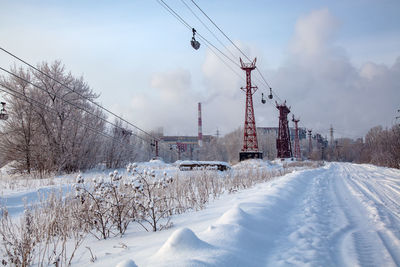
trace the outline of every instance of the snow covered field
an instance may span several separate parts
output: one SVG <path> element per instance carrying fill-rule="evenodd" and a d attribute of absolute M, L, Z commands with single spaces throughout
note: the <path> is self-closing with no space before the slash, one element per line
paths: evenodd
<path fill-rule="evenodd" d="M 172 216 L 174 227 L 158 232 L 145 232 L 138 227 L 132 225 L 122 238 L 116 237 L 99 241 L 91 237 L 87 238 L 77 251 L 73 261 L 73 266 L 114 266 L 121 262 L 132 260 L 139 266 L 328 266 L 400 266 L 400 171 L 368 165 L 359 165 L 343 163 L 329 163 L 325 166 L 317 169 L 297 171 L 245 190 L 232 194 L 226 194 L 214 201 L 204 210 Z M 92 263 L 89 248 L 97 259 Z"/>

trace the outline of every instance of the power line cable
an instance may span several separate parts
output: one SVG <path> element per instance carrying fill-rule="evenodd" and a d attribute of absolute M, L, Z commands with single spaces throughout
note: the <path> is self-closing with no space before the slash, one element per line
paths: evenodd
<path fill-rule="evenodd" d="M 14 58 L 27 65 L 31 68 L 46 76 L 48 78 L 56 82 L 60 85 L 64 87 L 74 93 L 75 93 L 82 98 L 85 99 L 99 108 L 103 110 L 124 122 L 128 124 L 134 128 L 149 136 L 153 139 L 160 140 L 140 128 L 114 113 L 108 109 L 104 107 L 87 97 L 76 91 L 68 86 L 62 82 L 61 82 L 53 77 L 52 77 L 46 73 L 35 67 L 31 64 L 24 60 L 18 57 L 14 54 L 1 47 L 0 46 L 0 50 L 8 54 Z"/>
<path fill-rule="evenodd" d="M 121 130 L 125 130 L 124 128 L 114 123 L 109 121 L 102 117 L 82 107 L 67 100 L 60 97 L 59 99 L 64 102 L 93 116 L 99 119 L 105 123 L 112 125 L 112 126 Z M 0 66 L 0 70 L 1 70 L 25 82 L 47 93 L 52 96 L 56 97 L 57 95 L 41 87 L 22 77 L 5 69 Z M 132 135 L 145 142 L 151 144 L 151 140 L 146 139 L 137 134 L 136 134 L 132 132 Z M 161 149 L 165 151 L 169 151 L 168 150 L 160 146 Z"/>
<path fill-rule="evenodd" d="M 46 105 L 28 96 L 10 88 L 10 87 L 0 83 L 1 88 L 2 87 L 6 89 L 0 89 L 2 91 L 16 98 L 26 102 L 34 106 L 33 102 L 34 102 L 40 107 L 44 108 L 48 111 L 54 113 L 52 114 L 57 115 L 57 110 Z M 93 132 L 101 135 L 107 138 L 109 138 L 125 146 L 127 145 L 127 144 L 122 142 L 114 137 L 98 130 L 92 126 L 86 123 L 79 120 L 68 117 L 64 118 L 70 121 L 75 122 L 86 127 Z M 128 144 L 132 146 L 134 145 Z"/>
<path fill-rule="evenodd" d="M 12 53 L 5 49 L 0 46 L 0 50 L 1 50 L 19 61 L 23 63 L 54 81 L 70 91 L 85 99 L 99 108 L 107 112 L 115 117 L 131 126 L 135 129 L 143 133 L 153 139 L 159 141 L 163 141 L 158 138 L 153 136 L 140 128 L 119 116 L 114 113 L 113 112 L 90 99 L 90 98 L 86 97 L 63 83 L 44 72 L 35 67 L 31 64 Z M 0 66 L 0 69 L 20 79 L 24 80 L 23 78 L 8 71 Z M 82 108 L 71 103 L 69 104 L 90 114 L 94 116 L 98 116 Z M 121 127 L 104 119 L 100 117 L 99 118 L 116 127 L 121 128 Z M 136 134 L 132 133 L 134 135 L 144 141 L 150 143 L 150 141 L 143 138 Z M 36 87 L 38 86 L 26 80 L 24 81 L 31 84 Z M 164 148 L 160 145 L 160 149 L 169 151 Z M 44 90 L 42 87 L 38 89 Z M 66 101 L 61 98 L 64 102 Z"/>
<path fill-rule="evenodd" d="M 65 99 L 61 97 L 59 97 L 60 100 L 72 106 L 73 107 L 85 112 L 101 120 L 106 123 L 118 128 L 123 129 L 123 128 L 114 123 L 109 121 L 94 113 L 80 106 Z M 53 97 L 57 97 L 59 96 L 55 93 L 49 91 L 40 86 L 39 86 L 24 78 L 12 72 L 5 69 L 0 66 L 0 70 L 1 70 L 31 85 L 45 92 Z M 148 141 L 135 134 L 132 134 L 144 141 Z"/>

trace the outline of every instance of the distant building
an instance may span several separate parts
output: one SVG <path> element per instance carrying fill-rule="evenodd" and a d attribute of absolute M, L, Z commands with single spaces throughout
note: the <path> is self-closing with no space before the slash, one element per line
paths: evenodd
<path fill-rule="evenodd" d="M 190 150 L 191 149 L 198 148 L 199 144 L 198 140 L 198 136 L 165 136 L 164 135 L 160 136 L 160 138 L 164 143 L 168 145 L 178 149 L 179 148 L 181 152 L 185 152 Z M 211 143 L 210 142 L 215 138 L 211 135 L 204 135 L 202 136 L 203 144 Z"/>
<path fill-rule="evenodd" d="M 278 135 L 279 127 L 257 127 L 257 132 L 261 135 L 268 135 L 272 134 L 278 137 Z M 306 129 L 304 128 L 299 128 L 299 140 L 306 139 Z M 290 135 L 291 140 L 294 140 L 295 133 L 295 129 L 289 127 Z"/>

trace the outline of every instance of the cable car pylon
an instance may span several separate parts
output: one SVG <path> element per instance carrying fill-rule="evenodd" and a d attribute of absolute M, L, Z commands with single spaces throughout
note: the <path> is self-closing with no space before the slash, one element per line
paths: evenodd
<path fill-rule="evenodd" d="M 241 69 L 246 72 L 246 88 L 241 88 L 246 94 L 245 117 L 244 130 L 243 147 L 239 155 L 240 161 L 248 159 L 253 159 L 255 158 L 262 159 L 263 153 L 258 150 L 258 145 L 256 128 L 255 119 L 252 95 L 258 90 L 257 86 L 252 86 L 251 79 L 251 71 L 255 69 L 256 58 L 250 63 L 244 63 L 240 57 Z"/>

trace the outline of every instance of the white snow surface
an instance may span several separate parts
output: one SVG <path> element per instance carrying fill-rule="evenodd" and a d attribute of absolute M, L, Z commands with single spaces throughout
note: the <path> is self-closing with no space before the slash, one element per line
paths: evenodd
<path fill-rule="evenodd" d="M 147 233 L 131 229 L 125 237 L 101 241 L 92 240 L 84 246 L 90 246 L 98 258 L 97 262 L 91 263 L 87 252 L 82 249 L 73 264 L 77 266 L 114 266 L 120 262 L 132 259 L 139 266 L 375 266 L 400 266 L 400 171 L 368 165 L 360 165 L 341 163 L 331 163 L 319 169 L 298 171 L 234 194 L 226 195 L 210 204 L 206 210 L 172 217 L 174 228 L 155 233 Z M 127 245 L 126 249 L 117 247 L 119 241 Z"/>
<path fill-rule="evenodd" d="M 245 190 L 232 194 L 226 194 L 211 203 L 205 210 L 172 216 L 173 227 L 156 233 L 145 232 L 132 224 L 123 238 L 117 237 L 99 241 L 89 236 L 78 250 L 73 261 L 73 266 L 314 266 L 400 266 L 400 170 L 372 166 L 343 163 L 328 163 L 322 168 L 297 171 Z M 97 260 L 92 263 L 89 251 L 85 247 L 90 247 Z M 254 162 L 242 163 L 254 166 Z"/>

